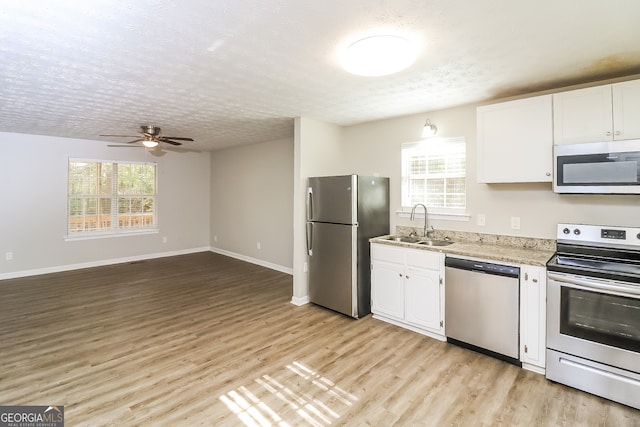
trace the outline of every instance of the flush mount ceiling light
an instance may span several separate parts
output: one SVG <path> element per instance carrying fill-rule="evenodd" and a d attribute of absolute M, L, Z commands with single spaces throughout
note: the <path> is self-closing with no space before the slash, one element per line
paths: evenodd
<path fill-rule="evenodd" d="M 431 123 L 430 119 L 427 119 L 425 124 L 423 128 L 422 137 L 428 137 L 435 136 L 437 132 L 437 126 L 432 123 Z"/>
<path fill-rule="evenodd" d="M 345 70 L 353 74 L 364 76 L 382 76 L 392 74 L 398 72 L 407 68 L 415 62 L 416 58 L 416 49 L 410 41 L 402 37 L 393 35 L 377 35 L 363 38 L 349 45 L 344 52 L 342 58 L 342 65 Z"/>

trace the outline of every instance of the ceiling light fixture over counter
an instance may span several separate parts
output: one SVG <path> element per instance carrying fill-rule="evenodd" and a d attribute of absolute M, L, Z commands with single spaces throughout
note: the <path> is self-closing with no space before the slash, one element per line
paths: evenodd
<path fill-rule="evenodd" d="M 376 35 L 360 39 L 349 45 L 344 51 L 342 57 L 342 65 L 345 70 L 353 74 L 364 76 L 382 76 L 392 74 L 398 72 L 407 68 L 415 62 L 417 54 L 417 48 L 406 38 L 394 35 Z"/>
<path fill-rule="evenodd" d="M 431 137 L 436 135 L 437 131 L 437 129 L 436 125 L 431 122 L 430 119 L 427 118 L 426 122 L 423 128 L 422 135 L 423 138 Z"/>

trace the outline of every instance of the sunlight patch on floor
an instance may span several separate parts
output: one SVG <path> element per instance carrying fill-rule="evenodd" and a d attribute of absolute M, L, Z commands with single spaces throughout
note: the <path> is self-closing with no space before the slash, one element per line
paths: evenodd
<path fill-rule="evenodd" d="M 341 388 L 334 382 L 312 369 L 299 362 L 295 361 L 287 366 L 285 371 L 276 377 L 265 374 L 253 381 L 259 388 L 253 392 L 244 386 L 218 397 L 238 418 L 245 426 L 252 427 L 280 426 L 285 427 L 300 424 L 300 419 L 315 427 L 324 427 L 330 425 L 341 417 L 340 412 L 348 410 L 359 398 Z M 297 418 L 287 422 L 284 413 Z M 265 400 L 269 400 L 270 404 L 266 404 Z"/>

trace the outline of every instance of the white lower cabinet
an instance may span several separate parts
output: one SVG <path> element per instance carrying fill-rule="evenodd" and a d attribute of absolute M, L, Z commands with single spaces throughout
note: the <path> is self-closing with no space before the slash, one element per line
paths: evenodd
<path fill-rule="evenodd" d="M 524 368 L 541 373 L 545 373 L 546 329 L 546 269 L 542 267 L 529 266 L 523 265 L 520 272 L 520 349 L 521 359 Z"/>
<path fill-rule="evenodd" d="M 405 269 L 403 265 L 377 260 L 372 260 L 372 313 L 377 314 L 394 319 L 400 320 L 404 320 L 404 303 L 405 299 L 404 278 Z"/>
<path fill-rule="evenodd" d="M 371 247 L 371 274 L 372 312 L 374 317 L 444 341 L 444 254 L 438 252 L 416 249 L 395 247 L 373 243 Z"/>

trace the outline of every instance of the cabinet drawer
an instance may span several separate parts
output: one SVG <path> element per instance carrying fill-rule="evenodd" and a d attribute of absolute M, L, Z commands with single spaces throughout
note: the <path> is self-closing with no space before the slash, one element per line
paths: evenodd
<path fill-rule="evenodd" d="M 381 244 L 371 244 L 371 257 L 372 259 L 384 261 L 399 264 L 404 264 L 405 262 L 404 255 L 405 257 L 405 250 L 387 245 Z"/>
<path fill-rule="evenodd" d="M 442 266 L 442 257 L 443 255 L 439 252 L 430 251 L 426 250 L 415 249 L 407 251 L 406 256 L 406 265 L 429 269 L 440 270 Z"/>

